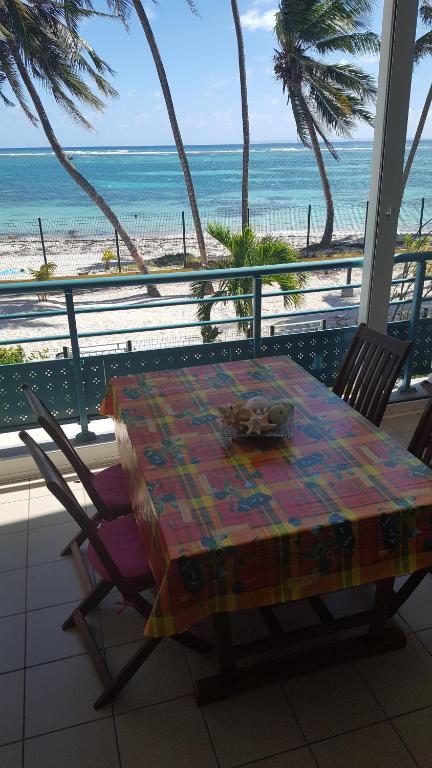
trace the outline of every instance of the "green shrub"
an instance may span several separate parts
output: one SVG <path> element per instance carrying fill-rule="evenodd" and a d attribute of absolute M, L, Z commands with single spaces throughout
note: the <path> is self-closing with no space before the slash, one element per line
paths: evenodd
<path fill-rule="evenodd" d="M 111 261 L 116 259 L 116 255 L 110 250 L 105 250 L 101 258 L 101 259 L 104 264 L 104 266 L 105 270 L 109 270 L 110 263 Z"/>
<path fill-rule="evenodd" d="M 23 347 L 19 345 L 15 346 L 5 347 L 0 347 L 0 365 L 20 363 L 24 362 L 25 358 L 25 353 Z"/>
<path fill-rule="evenodd" d="M 57 268 L 56 264 L 52 262 L 43 263 L 39 268 L 35 269 L 29 268 L 29 271 L 36 281 L 45 281 L 49 280 L 53 277 L 55 272 Z M 38 301 L 47 301 L 47 293 L 42 293 L 38 295 Z"/>

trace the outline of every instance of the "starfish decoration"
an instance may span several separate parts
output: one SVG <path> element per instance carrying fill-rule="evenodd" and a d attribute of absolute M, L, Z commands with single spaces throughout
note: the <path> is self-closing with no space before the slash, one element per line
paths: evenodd
<path fill-rule="evenodd" d="M 241 425 L 247 428 L 246 434 L 250 435 L 255 434 L 260 435 L 275 429 L 276 424 L 269 422 L 268 414 L 266 413 L 264 414 L 255 414 L 250 417 L 248 421 L 243 421 Z"/>
<path fill-rule="evenodd" d="M 239 401 L 235 403 L 225 406 L 219 406 L 218 408 L 227 427 L 228 426 L 233 426 L 237 429 L 239 429 L 245 420 L 249 419 L 253 414 L 252 410 L 245 407 L 242 401 Z"/>

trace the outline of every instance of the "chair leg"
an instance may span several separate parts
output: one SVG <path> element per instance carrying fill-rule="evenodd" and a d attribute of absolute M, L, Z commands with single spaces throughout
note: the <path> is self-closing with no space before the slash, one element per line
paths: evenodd
<path fill-rule="evenodd" d="M 76 611 L 80 612 L 82 616 L 84 616 L 98 605 L 111 590 L 113 586 L 111 582 L 101 581 L 97 585 L 81 602 L 64 622 L 62 626 L 63 630 L 67 630 L 76 624 L 74 616 Z"/>
<path fill-rule="evenodd" d="M 150 638 L 144 642 L 123 667 L 116 677 L 112 681 L 94 703 L 94 708 L 97 709 L 112 702 L 155 649 L 162 639 L 158 638 Z"/>

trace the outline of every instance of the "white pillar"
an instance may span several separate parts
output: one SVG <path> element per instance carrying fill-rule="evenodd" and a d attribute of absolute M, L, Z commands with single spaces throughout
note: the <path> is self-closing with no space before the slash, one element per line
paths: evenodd
<path fill-rule="evenodd" d="M 383 20 L 372 167 L 369 201 L 369 210 L 365 244 L 364 268 L 360 303 L 359 322 L 365 322 L 371 327 L 382 332 L 386 331 L 398 218 L 402 194 L 402 178 L 410 97 L 414 47 L 419 0 L 384 0 Z"/>

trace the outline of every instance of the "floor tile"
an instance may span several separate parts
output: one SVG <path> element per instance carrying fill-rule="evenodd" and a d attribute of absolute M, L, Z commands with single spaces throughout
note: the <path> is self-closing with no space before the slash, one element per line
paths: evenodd
<path fill-rule="evenodd" d="M 192 697 L 181 699 L 116 716 L 117 730 L 119 742 L 122 768 L 141 768 L 145 765 L 162 768 L 217 768 L 217 764 L 201 711 Z"/>
<path fill-rule="evenodd" d="M 314 744 L 311 748 L 318 762 L 319 768 L 415 768 L 415 764 L 402 742 L 389 723 L 382 723 Z"/>
<path fill-rule="evenodd" d="M 26 740 L 24 756 L 24 768 L 79 768 L 119 768 L 119 764 L 117 750 L 113 719 L 109 719 L 94 722 Z"/>
<path fill-rule="evenodd" d="M 70 559 L 62 559 L 61 561 L 40 565 L 32 566 L 28 568 L 27 590 L 28 610 L 32 610 L 81 599 L 84 595 L 84 591 L 74 564 Z"/>
<path fill-rule="evenodd" d="M 356 665 L 360 672 L 364 677 L 388 716 L 394 716 L 408 712 L 414 709 L 432 704 L 432 658 L 428 652 L 414 636 L 410 635 L 407 639 L 407 647 L 403 649 L 366 659 L 359 660 Z"/>
<path fill-rule="evenodd" d="M 429 629 L 416 633 L 418 640 L 425 646 L 428 651 L 432 654 L 432 629 Z"/>
<path fill-rule="evenodd" d="M 25 613 L 6 617 L 0 619 L 0 673 L 6 672 L 22 668 L 24 664 L 25 640 Z"/>
<path fill-rule="evenodd" d="M 400 614 L 413 631 L 416 632 L 432 627 L 432 578 L 429 573 L 423 580 L 399 611 Z"/>
<path fill-rule="evenodd" d="M 3 498 L 0 494 L 0 506 L 1 510 L 0 523 L 0 535 L 8 534 L 19 531 L 24 531 L 28 529 L 29 507 L 28 500 L 20 500 L 12 501 L 7 497 Z"/>
<path fill-rule="evenodd" d="M 274 613 L 282 627 L 286 631 L 301 629 L 310 626 L 315 625 L 319 623 L 319 619 L 316 613 L 311 606 L 309 602 L 305 600 L 290 602 L 274 608 Z"/>
<path fill-rule="evenodd" d="M 352 614 L 368 610 L 372 608 L 375 594 L 375 589 L 373 585 L 364 585 L 356 588 L 343 590 L 326 595 L 324 601 L 334 617 L 339 618 Z"/>
<path fill-rule="evenodd" d="M 124 690 L 115 701 L 114 706 L 116 712 L 122 712 L 158 703 L 193 693 L 193 684 L 183 649 L 179 644 L 173 641 L 163 640 L 132 679 Z M 110 648 L 106 653 L 109 669 L 117 673 L 139 647 L 141 643 L 134 643 Z"/>
<path fill-rule="evenodd" d="M 310 750 L 311 749 L 304 747 L 306 748 L 297 749 L 259 761 L 259 762 L 250 763 L 243 768 L 316 768 L 316 763 Z"/>
<path fill-rule="evenodd" d="M 28 537 L 28 564 L 33 565 L 40 564 L 62 559 L 61 554 L 62 550 L 79 530 L 77 525 L 73 521 L 61 524 L 30 529 Z"/>
<path fill-rule="evenodd" d="M 7 746 L 0 747 L 0 764 L 2 768 L 22 768 L 22 742 L 16 742 L 16 743 L 7 745 Z"/>
<path fill-rule="evenodd" d="M 25 610 L 26 586 L 26 569 L 20 569 L 7 572 L 0 574 L 0 616 L 7 616 L 11 614 L 20 613 Z"/>
<path fill-rule="evenodd" d="M 0 675 L 0 744 L 4 744 L 22 739 L 23 733 L 23 707 L 24 685 L 24 672 L 22 670 Z"/>
<path fill-rule="evenodd" d="M 231 768 L 237 765 L 255 761 L 270 755 L 304 745 L 304 738 L 279 685 L 271 685 L 204 707 L 204 713 L 221 768 Z"/>
<path fill-rule="evenodd" d="M 3 485 L 0 490 L 0 504 L 4 501 L 12 502 L 25 500 L 29 500 L 29 482 L 25 481 L 24 483 L 8 485 Z"/>
<path fill-rule="evenodd" d="M 0 572 L 8 571 L 14 569 L 25 568 L 27 556 L 27 531 L 20 531 L 0 536 Z"/>
<path fill-rule="evenodd" d="M 71 521 L 71 516 L 54 496 L 51 494 L 31 499 L 29 510 L 29 528 L 37 528 Z"/>
<path fill-rule="evenodd" d="M 26 723 L 25 734 L 26 738 L 105 717 L 110 711 L 107 707 L 96 711 L 92 705 L 102 690 L 99 681 L 89 656 L 83 655 L 34 667 L 27 669 L 26 680 Z"/>
<path fill-rule="evenodd" d="M 383 720 L 386 716 L 367 686 L 353 665 L 343 665 L 296 678 L 283 683 L 293 710 L 299 721 L 308 741 L 315 741 Z"/>
<path fill-rule="evenodd" d="M 418 764 L 419 768 L 429 768 L 432 764 L 432 707 L 408 714 L 393 720 L 393 724 L 411 753 Z"/>
<path fill-rule="evenodd" d="M 123 597 L 114 589 L 103 601 L 100 606 L 100 611 L 103 634 L 104 645 L 106 648 L 143 639 L 144 625 L 145 621 L 141 615 L 131 607 L 123 608 Z"/>
<path fill-rule="evenodd" d="M 77 630 L 73 628 L 63 631 L 62 626 L 63 622 L 72 612 L 77 604 L 76 602 L 27 612 L 27 658 L 26 663 L 30 666 L 81 654 L 86 652 L 85 646 Z M 97 611 L 87 615 L 86 619 L 91 628 L 97 642 L 100 643 L 101 638 L 99 626 L 99 620 Z"/>

